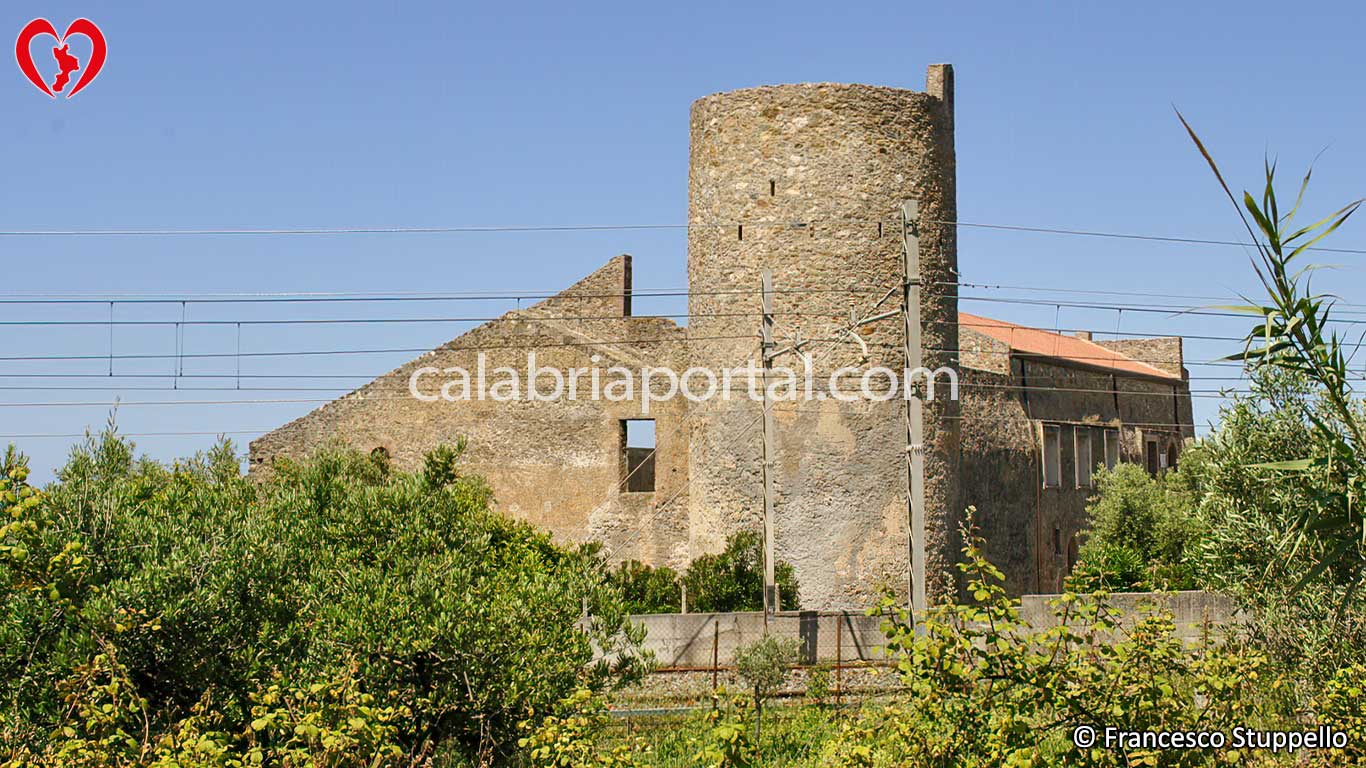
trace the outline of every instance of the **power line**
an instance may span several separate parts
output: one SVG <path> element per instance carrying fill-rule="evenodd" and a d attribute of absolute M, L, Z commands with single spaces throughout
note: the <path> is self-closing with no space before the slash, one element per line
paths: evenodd
<path fill-rule="evenodd" d="M 257 429 L 255 430 L 223 430 L 201 431 L 172 431 L 164 432 L 118 433 L 121 437 L 135 437 L 139 438 L 154 437 L 214 436 L 264 434 L 271 429 Z M 90 432 L 81 433 L 42 433 L 12 434 L 0 435 L 0 440 L 35 439 L 70 439 L 88 437 Z"/>
<path fill-rule="evenodd" d="M 0 362 L 83 361 L 134 360 L 264 358 L 341 355 L 406 354 L 439 353 L 472 350 L 499 350 L 574 347 L 597 347 L 611 345 L 680 344 L 688 341 L 687 337 L 671 338 L 614 339 L 585 342 L 547 342 L 541 343 L 469 345 L 410 348 L 383 348 L 255 352 L 115 354 L 8 356 L 0 356 Z M 713 335 L 713 336 L 690 337 L 694 340 L 737 340 L 754 338 L 754 335 Z M 540 334 L 507 334 L 508 337 L 527 338 L 540 338 Z"/>
<path fill-rule="evenodd" d="M 393 318 L 296 318 L 272 319 L 176 320 L 0 320 L 0 326 L 23 327 L 68 326 L 156 326 L 160 327 L 173 326 L 179 328 L 194 326 L 238 326 L 385 324 L 433 324 L 474 322 L 485 323 L 501 320 L 510 321 L 620 321 L 630 317 L 621 315 L 547 316 L 514 312 L 499 316 Z M 648 316 L 665 319 L 731 318 L 756 316 L 756 312 L 730 312 L 726 313 L 664 314 Z M 808 313 L 791 311 L 774 314 L 789 316 L 814 316 Z"/>
<path fill-rule="evenodd" d="M 0 305 L 80 305 L 133 304 L 342 303 L 396 302 L 495 301 L 526 300 L 560 298 L 568 299 L 632 297 L 636 298 L 741 295 L 759 295 L 757 290 L 743 289 L 700 291 L 683 288 L 635 289 L 624 291 L 565 294 L 565 290 L 540 292 L 495 291 L 491 292 L 399 293 L 352 292 L 318 293 L 270 293 L 138 294 L 0 294 Z M 878 293 L 882 289 L 868 288 L 813 288 L 774 291 L 780 294 L 858 294 Z"/>
<path fill-rule="evenodd" d="M 1256 247 L 1253 243 L 1238 241 L 1128 233 L 1121 233 L 1085 230 L 955 221 L 954 222 L 938 221 L 930 223 L 972 228 L 1018 232 L 1144 241 L 1180 244 L 1230 246 L 1245 248 Z M 1308 250 L 1333 253 L 1354 254 L 1366 254 L 1366 249 L 1320 247 L 1316 246 Z"/>
<path fill-rule="evenodd" d="M 1244 320 L 1253 320 L 1258 316 L 1244 313 L 1187 307 L 1183 305 L 1134 305 L 1072 302 L 1047 299 L 1033 299 L 969 296 L 959 295 L 958 301 L 970 301 L 1102 310 L 1120 310 L 1126 312 L 1237 318 Z M 1330 322 L 1353 325 L 1366 325 L 1366 320 L 1330 319 Z"/>
<path fill-rule="evenodd" d="M 269 228 L 217 228 L 195 229 L 156 228 L 134 229 L 98 229 L 0 230 L 0 237 L 171 237 L 202 236 L 339 236 L 362 235 L 425 235 L 503 233 L 533 233 L 721 229 L 743 226 L 792 229 L 811 229 L 822 223 L 851 223 L 876 224 L 896 223 L 891 219 L 838 218 L 822 220 L 784 222 L 753 220 L 726 222 L 655 223 L 635 224 L 436 226 Z M 1195 245 L 1248 248 L 1255 244 L 1236 240 L 1114 232 L 1071 228 L 1034 226 L 980 222 L 925 220 L 930 224 L 1012 232 Z M 1366 249 L 1317 247 L 1311 250 L 1331 253 L 1366 254 Z"/>

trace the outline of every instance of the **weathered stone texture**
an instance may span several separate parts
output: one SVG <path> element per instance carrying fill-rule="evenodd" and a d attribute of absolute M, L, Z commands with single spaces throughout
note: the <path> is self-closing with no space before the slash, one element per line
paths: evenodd
<path fill-rule="evenodd" d="M 910 556 L 905 400 L 842 402 L 819 396 L 830 373 L 846 364 L 904 370 L 902 318 L 897 314 L 858 327 L 859 344 L 847 332 L 852 320 L 898 309 L 904 274 L 900 206 L 906 198 L 919 201 L 923 366 L 959 371 L 961 401 L 937 394 L 925 407 L 927 573 L 932 598 L 953 593 L 963 508 L 974 504 L 990 557 L 1004 568 L 1011 593 L 1055 590 L 1068 569 L 1070 545 L 1085 533 L 1088 487 L 1077 488 L 1075 451 L 1063 448 L 1061 487 L 1043 487 L 1041 443 L 1044 425 L 1057 424 L 1073 448 L 1078 428 L 1092 435 L 1119 428 L 1125 461 L 1143 462 L 1148 441 L 1173 457 L 1193 430 L 1179 338 L 1094 342 L 1154 366 L 1126 374 L 1071 359 L 1025 351 L 958 322 L 956 227 L 955 176 L 952 69 L 931 66 L 925 93 L 861 85 L 818 84 L 765 87 L 707 96 L 692 105 L 689 189 L 689 325 L 683 329 L 666 319 L 631 316 L 631 260 L 623 255 L 555 297 L 488 323 L 251 444 L 252 472 L 269 473 L 273 459 L 302 456 L 337 438 L 367 451 L 383 447 L 401 469 L 417 468 L 424 453 L 439 444 L 468 439 L 468 469 L 489 479 L 500 510 L 550 529 L 562 541 L 602 540 L 610 557 L 680 567 L 699 555 L 720 550 L 729 534 L 763 525 L 762 407 L 740 383 L 729 398 L 694 404 L 681 397 L 650 404 L 657 432 L 654 492 L 631 492 L 622 485 L 626 456 L 623 421 L 645 415 L 639 391 L 626 403 L 601 400 L 421 402 L 409 393 L 410 376 L 422 367 L 476 370 L 481 352 L 491 379 L 500 365 L 523 371 L 533 349 L 539 366 L 558 370 L 698 366 L 717 372 L 759 363 L 761 271 L 773 270 L 777 347 L 791 349 L 800 337 L 814 369 L 816 400 L 776 403 L 775 524 L 778 557 L 794 564 L 806 609 L 862 608 L 885 586 L 907 595 Z M 802 359 L 789 351 L 775 363 L 801 371 Z M 424 377 L 426 394 L 436 393 L 445 376 Z"/>
<path fill-rule="evenodd" d="M 1192 434 L 1188 383 L 1181 379 L 1161 379 L 1114 373 L 1078 364 L 984 352 L 989 347 L 971 331 L 964 331 L 965 350 L 976 344 L 980 352 L 965 356 L 965 363 L 991 366 L 988 370 L 963 370 L 963 475 L 965 502 L 977 506 L 979 523 L 990 558 L 1004 569 L 1011 593 L 1056 591 L 1071 568 L 1070 560 L 1090 525 L 1085 507 L 1095 488 L 1077 486 L 1078 430 L 1090 435 L 1092 465 L 1104 461 L 1104 429 L 1116 429 L 1121 440 L 1120 461 L 1144 464 L 1144 442 L 1154 439 L 1164 455 L 1174 447 L 1178 452 L 1185 438 Z M 1060 487 L 1044 487 L 1041 449 L 1044 424 L 1060 427 Z M 991 357 L 1006 357 L 1012 374 L 1002 375 Z"/>
<path fill-rule="evenodd" d="M 268 472 L 270 459 L 302 456 L 337 438 L 365 451 L 385 447 L 398 468 L 417 469 L 423 454 L 439 444 L 468 439 L 467 467 L 488 479 L 503 512 L 553 530 L 560 538 L 573 541 L 599 540 L 616 558 L 636 558 L 649 563 L 683 565 L 688 561 L 686 517 L 679 499 L 659 511 L 655 500 L 687 496 L 687 430 L 682 428 L 686 401 L 651 403 L 658 436 L 655 493 L 629 493 L 621 490 L 622 420 L 642 417 L 640 397 L 628 402 L 563 398 L 554 402 L 418 401 L 409 392 L 409 378 L 418 368 L 462 368 L 474 374 L 482 352 L 490 385 L 499 379 L 494 371 L 504 365 L 520 372 L 526 386 L 527 352 L 535 352 L 537 366 L 562 371 L 619 365 L 636 370 L 646 365 L 673 365 L 684 356 L 683 331 L 666 319 L 622 317 L 630 259 L 623 255 L 555 298 L 483 325 L 346 396 L 251 443 L 252 471 Z M 419 391 L 435 395 L 447 377 L 431 374 L 419 380 Z"/>
<path fill-rule="evenodd" d="M 818 373 L 859 362 L 860 346 L 842 337 L 852 314 L 870 316 L 889 290 L 900 290 L 904 272 L 899 208 L 905 199 L 918 199 L 923 221 L 921 244 L 925 365 L 946 365 L 957 346 L 955 229 L 936 224 L 956 217 L 950 70 L 931 68 L 932 94 L 860 85 L 816 84 L 764 87 L 708 96 L 693 104 L 691 126 L 689 273 L 692 359 L 733 366 L 755 358 L 761 270 L 772 269 L 777 332 L 786 342 L 797 336 L 817 340 L 808 347 Z M 900 398 L 886 403 L 841 404 L 828 400 L 784 411 L 778 426 L 776 537 L 784 558 L 793 562 L 804 593 L 817 607 L 866 604 L 869 590 L 888 584 L 906 593 L 908 552 L 904 403 Z M 756 525 L 762 512 L 761 406 L 748 402 L 704 404 L 693 417 L 690 504 L 693 555 L 717 549 L 731 531 Z M 953 556 L 952 522 L 957 511 L 957 403 L 942 398 L 927 406 L 927 571 L 934 575 L 933 592 L 944 594 Z M 901 322 L 895 317 L 859 329 L 870 350 L 869 364 L 904 370 Z M 777 363 L 799 369 L 801 361 L 791 354 Z"/>

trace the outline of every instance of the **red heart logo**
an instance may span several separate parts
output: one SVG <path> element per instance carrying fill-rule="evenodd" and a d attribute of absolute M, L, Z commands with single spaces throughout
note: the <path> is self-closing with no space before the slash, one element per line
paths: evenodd
<path fill-rule="evenodd" d="M 104 65 L 107 51 L 105 38 L 94 23 L 84 18 L 75 20 L 67 29 L 64 35 L 59 37 L 51 23 L 45 19 L 39 18 L 28 23 L 21 32 L 16 43 L 16 59 L 23 74 L 38 88 L 52 98 L 56 98 L 56 92 L 62 92 L 74 72 L 80 70 L 81 74 L 75 85 L 67 93 L 67 98 L 72 97 L 92 82 Z M 44 81 L 32 57 L 30 46 L 31 40 L 42 35 L 50 36 L 59 44 L 52 49 L 59 71 L 51 87 Z M 75 35 L 83 35 L 92 42 L 91 55 L 83 70 L 77 57 L 69 53 L 68 39 Z"/>

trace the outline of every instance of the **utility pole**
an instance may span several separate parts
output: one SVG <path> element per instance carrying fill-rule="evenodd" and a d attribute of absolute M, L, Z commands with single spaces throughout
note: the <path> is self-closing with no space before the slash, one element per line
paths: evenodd
<path fill-rule="evenodd" d="M 906 398 L 907 471 L 910 538 L 910 612 L 913 625 L 919 627 L 926 608 L 924 485 L 923 385 L 917 382 L 911 397 Z M 906 199 L 901 206 L 904 266 L 903 299 L 905 374 L 908 378 L 903 385 L 911 387 L 910 372 L 923 368 L 922 347 L 921 289 L 918 200 Z"/>
<path fill-rule="evenodd" d="M 775 353 L 773 309 L 772 305 L 773 279 L 772 270 L 764 269 L 761 274 L 762 323 L 761 332 L 761 351 L 764 374 L 763 383 L 763 466 L 764 504 L 764 587 L 763 598 L 766 629 L 768 617 L 777 612 L 779 599 L 775 576 L 774 517 L 775 498 L 774 483 L 774 463 L 776 459 L 776 428 L 769 391 L 770 376 Z"/>

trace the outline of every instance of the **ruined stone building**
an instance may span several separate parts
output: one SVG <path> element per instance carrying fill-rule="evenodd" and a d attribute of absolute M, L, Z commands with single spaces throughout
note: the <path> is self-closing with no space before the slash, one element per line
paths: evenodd
<path fill-rule="evenodd" d="M 925 404 L 927 572 L 938 595 L 951 588 L 962 510 L 973 504 L 991 552 L 1015 593 L 1055 591 L 1075 558 L 1095 465 L 1141 462 L 1155 472 L 1175 464 L 1184 438 L 1194 433 L 1180 338 L 1094 341 L 959 313 L 957 289 L 956 199 L 952 68 L 930 66 L 925 93 L 864 85 L 810 84 L 763 87 L 707 96 L 692 105 L 687 324 L 632 314 L 631 258 L 619 255 L 561 294 L 487 323 L 252 443 L 252 471 L 266 472 L 275 457 L 298 457 L 337 437 L 365 451 L 383 449 L 399 467 L 414 468 L 431 447 L 465 438 L 469 470 L 488 478 L 502 511 L 549 529 L 564 541 L 600 540 L 611 557 L 684 567 L 691 558 L 723 548 L 728 533 L 761 526 L 763 489 L 762 404 L 745 398 L 657 402 L 591 400 L 425 401 L 409 392 L 413 374 L 421 369 L 496 367 L 525 368 L 529 350 L 541 365 L 563 371 L 613 366 L 726 369 L 759 359 L 761 270 L 772 270 L 774 331 L 780 347 L 809 354 L 818 379 L 843 365 L 905 369 L 903 318 L 896 312 L 904 279 L 901 202 L 914 197 L 920 212 L 922 358 L 926 367 L 958 370 L 960 398 L 937 397 Z M 906 590 L 908 558 L 906 401 L 819 399 L 775 404 L 776 550 L 795 567 L 805 608 L 861 607 L 884 585 Z M 652 419 L 655 445 L 628 445 L 634 424 Z"/>

